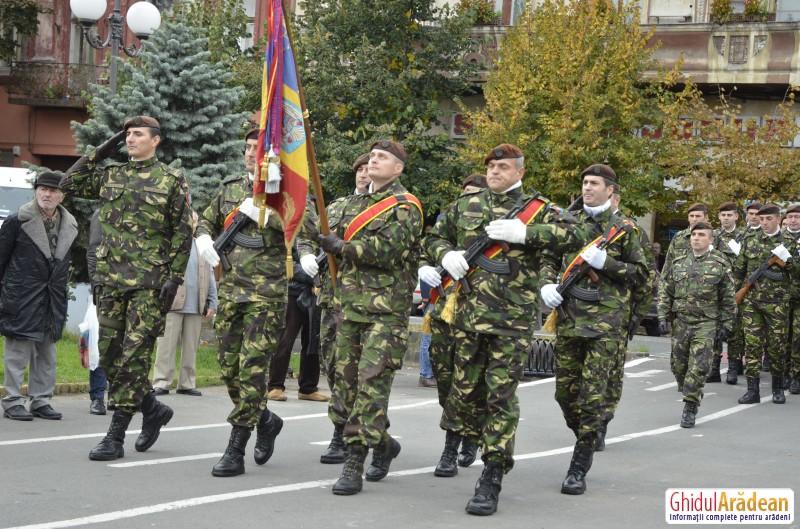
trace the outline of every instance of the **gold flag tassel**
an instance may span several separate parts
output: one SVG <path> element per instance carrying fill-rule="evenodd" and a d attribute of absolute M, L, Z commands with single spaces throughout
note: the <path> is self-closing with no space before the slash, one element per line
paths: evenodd
<path fill-rule="evenodd" d="M 557 310 L 553 309 L 548 316 L 542 328 L 543 331 L 547 333 L 554 334 L 556 333 L 557 321 Z"/>
<path fill-rule="evenodd" d="M 266 220 L 266 195 L 265 191 L 260 193 L 256 193 L 253 198 L 253 204 L 259 208 L 259 215 L 258 226 L 261 230 L 265 226 Z M 259 180 L 266 183 L 268 176 L 268 162 L 265 156 L 259 169 Z"/>
<path fill-rule="evenodd" d="M 432 334 L 432 329 L 431 324 L 432 316 L 431 312 L 427 312 L 423 318 L 421 327 L 422 333 L 427 334 Z"/>
<path fill-rule="evenodd" d="M 457 298 L 461 288 L 456 287 L 453 291 L 447 298 L 441 314 L 442 320 L 451 325 L 453 325 L 455 321 L 455 315 L 457 302 Z"/>

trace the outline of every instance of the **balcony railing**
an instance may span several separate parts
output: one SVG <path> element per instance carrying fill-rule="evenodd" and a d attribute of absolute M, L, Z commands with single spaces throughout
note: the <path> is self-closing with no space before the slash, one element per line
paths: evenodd
<path fill-rule="evenodd" d="M 90 83 L 104 83 L 107 77 L 107 67 L 82 64 L 70 64 L 23 62 L 16 62 L 12 64 L 8 83 L 9 99 L 10 103 L 44 106 L 82 108 L 86 105 L 83 95 L 88 89 Z"/>

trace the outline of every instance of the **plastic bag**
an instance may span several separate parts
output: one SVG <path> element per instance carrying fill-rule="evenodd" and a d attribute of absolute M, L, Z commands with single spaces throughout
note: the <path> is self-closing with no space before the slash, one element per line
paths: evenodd
<path fill-rule="evenodd" d="M 96 369 L 99 364 L 99 348 L 98 344 L 99 336 L 99 323 L 95 306 L 90 296 L 84 319 L 79 325 L 80 336 L 79 341 L 79 351 L 83 367 L 92 370 Z"/>

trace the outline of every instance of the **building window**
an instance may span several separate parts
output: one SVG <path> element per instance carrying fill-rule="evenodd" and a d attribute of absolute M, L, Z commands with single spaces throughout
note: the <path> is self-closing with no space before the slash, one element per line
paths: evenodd
<path fill-rule="evenodd" d="M 749 35 L 730 36 L 730 44 L 728 60 L 729 64 L 744 64 L 748 62 Z"/>
<path fill-rule="evenodd" d="M 255 45 L 254 37 L 255 33 L 256 0 L 242 0 L 242 5 L 248 20 L 246 28 L 248 36 L 239 40 L 239 46 L 242 51 L 249 49 Z"/>

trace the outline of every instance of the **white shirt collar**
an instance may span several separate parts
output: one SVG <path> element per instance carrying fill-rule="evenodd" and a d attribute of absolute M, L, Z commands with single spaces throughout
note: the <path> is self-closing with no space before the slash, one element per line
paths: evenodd
<path fill-rule="evenodd" d="M 585 213 L 591 217 L 594 217 L 602 213 L 607 210 L 611 207 L 611 201 L 610 199 L 605 203 L 598 206 L 588 206 L 584 204 L 583 207 Z"/>

